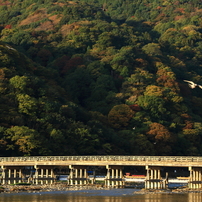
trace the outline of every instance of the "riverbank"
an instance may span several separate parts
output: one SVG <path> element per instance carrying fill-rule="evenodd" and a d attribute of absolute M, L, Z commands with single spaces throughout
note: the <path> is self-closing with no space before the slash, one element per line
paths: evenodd
<path fill-rule="evenodd" d="M 7 193 L 30 192 L 44 192 L 61 191 L 65 191 L 82 190 L 87 190 L 98 189 L 96 190 L 103 189 L 107 189 L 100 185 L 95 185 L 77 186 L 69 186 L 68 184 L 62 183 L 56 183 L 58 184 L 46 185 L 0 185 L 0 193 Z"/>
<path fill-rule="evenodd" d="M 32 193 L 41 192 L 45 192 L 64 191 L 68 191 L 87 190 L 105 190 L 114 189 L 112 188 L 107 188 L 102 185 L 96 185 L 76 186 L 69 186 L 68 184 L 64 183 L 55 183 L 57 184 L 47 185 L 0 185 L 0 193 L 14 193 L 27 192 Z M 192 189 L 190 189 L 186 186 L 182 186 L 184 187 L 177 187 L 165 189 L 149 189 L 149 190 L 142 188 L 144 189 L 140 189 L 134 188 L 134 194 L 153 194 L 164 193 L 168 194 L 185 193 L 202 193 L 202 188 L 194 190 Z"/>
<path fill-rule="evenodd" d="M 156 194 L 160 193 L 164 194 L 162 193 L 171 194 L 178 194 L 182 193 L 180 194 L 191 193 L 202 193 L 202 188 L 196 189 L 191 189 L 186 186 L 182 187 L 169 188 L 165 189 L 142 189 L 138 191 L 137 191 L 134 193 L 141 194 Z"/>

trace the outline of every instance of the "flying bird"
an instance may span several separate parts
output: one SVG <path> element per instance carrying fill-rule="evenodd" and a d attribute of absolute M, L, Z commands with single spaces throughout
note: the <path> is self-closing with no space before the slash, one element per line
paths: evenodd
<path fill-rule="evenodd" d="M 202 85 L 199 85 L 195 83 L 192 81 L 184 80 L 185 83 L 186 81 L 191 89 L 192 87 L 192 89 L 198 86 L 198 87 L 202 89 Z"/>

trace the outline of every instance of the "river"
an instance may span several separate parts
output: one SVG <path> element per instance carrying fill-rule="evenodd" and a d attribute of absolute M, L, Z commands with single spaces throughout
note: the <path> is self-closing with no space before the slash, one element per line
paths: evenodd
<path fill-rule="evenodd" d="M 134 202 L 190 202 L 202 202 L 202 193 L 182 193 L 176 194 L 162 193 L 138 194 L 137 190 L 133 189 L 112 189 L 110 190 L 89 190 L 67 191 L 58 191 L 50 192 L 20 193 L 0 193 L 0 201 L 3 202 Z"/>

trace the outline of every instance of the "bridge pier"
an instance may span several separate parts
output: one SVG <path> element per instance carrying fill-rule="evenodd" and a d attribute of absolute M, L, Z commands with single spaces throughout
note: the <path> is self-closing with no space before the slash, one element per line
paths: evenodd
<path fill-rule="evenodd" d="M 196 167 L 189 167 L 190 175 L 190 176 L 188 184 L 189 188 L 194 189 L 202 188 L 202 168 Z"/>
<path fill-rule="evenodd" d="M 146 176 L 145 185 L 145 189 L 165 189 L 166 187 L 166 180 L 162 180 L 161 173 L 161 167 L 147 166 L 146 167 L 147 172 Z"/>
<path fill-rule="evenodd" d="M 24 177 L 24 173 L 22 171 L 22 167 L 17 167 L 5 166 L 1 166 L 2 172 L 2 174 L 0 179 L 0 183 L 3 184 L 13 184 L 20 183 L 22 182 Z"/>
<path fill-rule="evenodd" d="M 51 166 L 36 166 L 35 164 L 34 168 L 35 166 L 35 173 L 33 177 L 28 178 L 28 182 L 31 182 L 36 184 L 37 186 L 40 182 L 40 184 L 52 184 L 55 179 L 54 170 L 53 172 L 53 167 Z"/>
<path fill-rule="evenodd" d="M 69 185 L 86 185 L 90 182 L 89 181 L 87 170 L 85 166 L 81 166 L 71 165 L 69 166 L 70 172 L 68 180 Z"/>
<path fill-rule="evenodd" d="M 107 172 L 107 174 L 105 180 L 105 186 L 108 187 L 124 187 L 125 183 L 125 182 L 123 178 L 123 171 L 122 173 L 123 167 L 121 166 L 112 166 L 108 165 L 106 166 Z"/>

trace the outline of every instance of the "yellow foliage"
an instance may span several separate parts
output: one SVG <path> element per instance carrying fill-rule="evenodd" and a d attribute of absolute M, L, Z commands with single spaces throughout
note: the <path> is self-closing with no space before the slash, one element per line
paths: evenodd
<path fill-rule="evenodd" d="M 146 92 L 145 90 L 144 95 L 153 96 L 155 96 L 159 97 L 163 96 L 163 89 L 161 87 L 153 85 L 148 86 L 146 88 Z"/>

